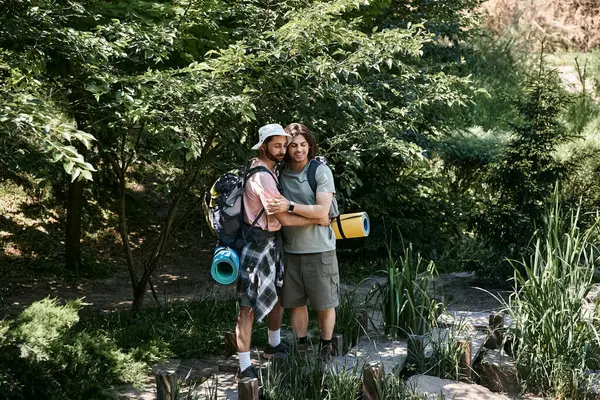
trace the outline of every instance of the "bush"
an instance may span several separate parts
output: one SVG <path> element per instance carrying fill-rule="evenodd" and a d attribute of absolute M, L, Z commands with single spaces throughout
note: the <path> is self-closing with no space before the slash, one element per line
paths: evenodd
<path fill-rule="evenodd" d="M 99 314 L 91 316 L 81 323 L 83 328 L 92 331 L 108 331 L 110 336 L 120 347 L 132 351 L 140 361 L 151 363 L 171 357 L 186 358 L 199 358 L 223 353 L 223 334 L 231 329 L 237 315 L 237 301 L 221 301 L 209 296 L 185 303 L 181 302 L 171 303 L 165 306 L 142 310 L 132 317 L 130 312 L 124 311 L 109 315 Z M 253 334 L 253 345 L 259 346 L 266 343 L 266 329 L 264 325 L 255 324 L 255 330 L 257 334 Z"/>
<path fill-rule="evenodd" d="M 31 305 L 13 321 L 4 321 L 0 332 L 0 352 L 4 355 L 0 362 L 0 391 L 6 398 L 51 399 L 85 399 L 112 398 L 111 389 L 117 384 L 129 382 L 139 383 L 144 373 L 144 365 L 135 361 L 132 356 L 121 351 L 112 340 L 101 334 L 93 334 L 86 332 L 74 332 L 74 326 L 79 321 L 78 312 L 81 307 L 80 302 L 70 302 L 61 306 L 55 300 L 45 299 Z"/>

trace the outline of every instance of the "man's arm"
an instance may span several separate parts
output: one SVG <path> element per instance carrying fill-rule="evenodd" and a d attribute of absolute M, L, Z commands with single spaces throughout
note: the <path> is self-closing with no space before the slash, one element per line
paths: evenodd
<path fill-rule="evenodd" d="M 302 216 L 289 213 L 287 212 L 280 212 L 272 215 L 279 221 L 282 226 L 300 226 L 313 225 L 318 224 L 324 226 L 328 226 L 330 223 L 328 215 L 324 218 L 306 218 Z"/>
<path fill-rule="evenodd" d="M 293 214 L 296 214 L 303 217 L 320 219 L 328 217 L 330 207 L 333 197 L 333 193 L 327 192 L 318 192 L 316 195 L 316 205 L 308 205 L 295 203 Z M 270 213 L 279 213 L 287 211 L 290 203 L 289 200 L 282 196 L 278 197 L 280 198 L 270 200 L 267 205 L 266 210 Z"/>

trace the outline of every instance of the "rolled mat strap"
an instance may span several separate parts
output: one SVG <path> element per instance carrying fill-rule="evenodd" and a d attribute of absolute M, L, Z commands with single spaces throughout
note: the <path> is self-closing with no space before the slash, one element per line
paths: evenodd
<path fill-rule="evenodd" d="M 342 214 L 336 218 L 336 223 L 332 224 L 332 228 L 335 234 L 337 240 L 364 237 L 368 236 L 370 232 L 370 223 L 369 218 L 366 212 L 357 212 L 359 213 Z"/>

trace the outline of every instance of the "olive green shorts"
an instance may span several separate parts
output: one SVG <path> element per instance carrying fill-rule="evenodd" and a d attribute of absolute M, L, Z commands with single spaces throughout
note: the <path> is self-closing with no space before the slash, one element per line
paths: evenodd
<path fill-rule="evenodd" d="M 288 308 L 300 307 L 307 304 L 307 298 L 313 309 L 319 311 L 337 307 L 339 303 L 339 275 L 338 264 L 335 250 L 321 253 L 298 254 L 285 253 L 285 275 L 280 299 L 283 307 Z"/>

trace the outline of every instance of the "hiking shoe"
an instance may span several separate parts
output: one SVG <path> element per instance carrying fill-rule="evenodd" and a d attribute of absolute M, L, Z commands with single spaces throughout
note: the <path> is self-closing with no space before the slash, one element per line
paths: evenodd
<path fill-rule="evenodd" d="M 274 347 L 268 344 L 262 354 L 264 358 L 268 359 L 272 358 L 274 354 L 278 353 L 282 353 L 289 354 L 290 350 L 290 346 L 288 342 L 282 339 L 278 345 Z"/>
<path fill-rule="evenodd" d="M 320 357 L 322 361 L 328 364 L 330 363 L 332 359 L 335 354 L 335 350 L 332 343 L 330 343 L 326 345 L 321 347 L 320 352 Z"/>
<path fill-rule="evenodd" d="M 257 369 L 253 366 L 252 365 L 248 367 L 243 371 L 239 372 L 239 368 L 238 371 L 238 380 L 240 380 L 244 378 L 259 378 L 259 375 Z"/>

